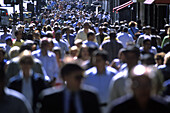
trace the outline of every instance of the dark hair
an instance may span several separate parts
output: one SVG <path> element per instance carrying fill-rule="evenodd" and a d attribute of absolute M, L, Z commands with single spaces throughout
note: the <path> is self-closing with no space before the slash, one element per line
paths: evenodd
<path fill-rule="evenodd" d="M 97 50 L 93 52 L 93 56 L 101 56 L 104 61 L 107 61 L 108 59 L 108 52 L 105 50 Z"/>
<path fill-rule="evenodd" d="M 77 64 L 69 63 L 67 64 L 65 64 L 61 69 L 60 73 L 62 78 L 66 76 L 68 76 L 74 72 L 79 71 L 84 71 L 84 69 Z"/>
<path fill-rule="evenodd" d="M 126 48 L 125 53 L 124 51 L 125 54 L 129 52 L 131 52 L 135 53 L 137 58 L 141 57 L 140 56 L 140 51 L 138 47 L 134 45 L 128 45 Z"/>
<path fill-rule="evenodd" d="M 124 27 L 123 30 L 124 32 L 128 32 L 128 28 L 126 27 Z"/>
<path fill-rule="evenodd" d="M 110 35 L 110 40 L 117 38 L 116 37 L 116 31 L 114 30 L 110 32 L 109 37 Z"/>
<path fill-rule="evenodd" d="M 27 44 L 25 43 L 23 44 L 22 44 L 20 48 L 19 53 L 23 52 L 25 50 L 30 50 L 31 52 L 32 48 L 31 49 L 32 45 L 31 44 Z"/>
<path fill-rule="evenodd" d="M 88 32 L 87 34 L 87 38 L 88 38 L 93 35 L 95 35 L 95 33 L 93 32 Z"/>

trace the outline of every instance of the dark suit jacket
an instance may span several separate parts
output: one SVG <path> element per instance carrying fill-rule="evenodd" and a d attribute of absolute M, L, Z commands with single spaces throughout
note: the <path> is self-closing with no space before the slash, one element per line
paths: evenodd
<path fill-rule="evenodd" d="M 34 111 L 36 107 L 36 103 L 38 102 L 38 97 L 40 93 L 43 89 L 47 88 L 47 85 L 45 81 L 42 77 L 42 76 L 37 73 L 33 73 L 31 80 L 32 79 L 31 83 L 32 82 L 33 98 L 33 109 Z M 15 75 L 17 76 L 12 76 L 14 77 L 10 78 L 8 85 L 9 88 L 12 89 L 16 90 L 17 91 L 22 93 L 22 77 L 19 75 Z"/>
<path fill-rule="evenodd" d="M 63 89 L 59 91 L 54 91 L 54 88 L 52 92 L 51 88 L 50 90 L 43 91 L 42 97 L 41 106 L 39 109 L 39 113 L 64 113 L 64 89 Z M 81 89 L 80 92 L 80 97 L 82 104 L 82 109 L 83 113 L 100 113 L 100 111 L 98 99 L 95 93 L 91 92 L 87 90 Z"/>
<path fill-rule="evenodd" d="M 141 107 L 139 107 L 139 105 L 136 99 L 132 96 L 126 96 L 119 98 L 113 101 L 111 105 L 108 113 L 169 113 L 168 105 L 162 98 L 158 97 L 153 97 L 148 100 L 148 103 L 146 108 L 145 109 L 141 109 Z"/>

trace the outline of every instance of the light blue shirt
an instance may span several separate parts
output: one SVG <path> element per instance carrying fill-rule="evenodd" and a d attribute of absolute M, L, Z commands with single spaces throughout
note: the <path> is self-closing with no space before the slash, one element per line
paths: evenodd
<path fill-rule="evenodd" d="M 41 53 L 41 50 L 40 49 L 35 51 L 34 52 L 33 50 L 32 55 L 41 61 L 44 68 L 46 72 L 50 79 L 53 79 L 51 78 L 56 77 L 56 79 L 59 73 L 59 69 L 55 54 L 53 52 L 49 51 L 47 51 L 47 55 L 45 56 L 44 57 Z"/>
<path fill-rule="evenodd" d="M 86 72 L 85 70 L 85 75 L 84 84 L 90 85 L 94 87 L 98 90 L 98 92 L 100 103 L 107 103 L 109 98 L 109 84 L 112 78 L 117 72 L 114 68 L 107 66 L 105 68 L 105 72 L 103 74 L 99 74 L 97 71 L 97 68 L 95 67 L 93 67 L 89 69 Z"/>
<path fill-rule="evenodd" d="M 118 40 L 121 41 L 124 48 L 128 47 L 127 46 L 128 41 L 129 42 L 133 42 L 134 40 L 132 36 L 129 34 L 124 32 L 122 33 L 116 38 L 120 39 Z"/>
<path fill-rule="evenodd" d="M 69 113 L 69 102 L 71 94 L 71 91 L 67 89 L 64 91 L 64 113 Z M 77 113 L 83 113 L 82 110 L 81 100 L 80 97 L 79 92 L 75 92 L 75 99 L 74 97 L 75 101 L 74 99 L 75 102 L 75 106 Z"/>
<path fill-rule="evenodd" d="M 87 45 L 89 47 L 95 47 L 99 48 L 99 47 L 98 43 L 91 41 L 85 40 L 87 41 L 83 41 L 83 44 Z"/>
<path fill-rule="evenodd" d="M 70 51 L 69 50 L 68 43 L 69 45 L 69 43 L 65 41 L 64 42 L 61 38 L 59 42 L 58 41 L 54 39 L 53 42 L 55 47 L 56 46 L 61 48 L 61 58 L 63 59 L 66 52 Z"/>
<path fill-rule="evenodd" d="M 131 37 L 135 37 L 135 33 L 139 32 L 139 29 L 136 27 L 132 27 L 128 29 L 128 32 L 133 36 Z M 133 31 L 132 32 L 132 30 L 133 30 Z"/>
<path fill-rule="evenodd" d="M 33 95 L 32 82 L 31 77 L 33 73 L 32 69 L 31 71 L 30 69 L 30 76 L 27 80 L 24 78 L 23 71 L 20 71 L 20 75 L 23 79 L 22 80 L 22 93 L 27 99 L 31 105 L 32 107 L 33 103 Z"/>

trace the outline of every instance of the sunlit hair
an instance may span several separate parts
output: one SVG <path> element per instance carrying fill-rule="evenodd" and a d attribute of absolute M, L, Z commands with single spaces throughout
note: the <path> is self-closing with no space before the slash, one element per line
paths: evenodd
<path fill-rule="evenodd" d="M 150 85 L 150 86 L 147 87 L 151 87 L 151 93 L 152 95 L 156 95 L 160 93 L 162 89 L 162 85 L 163 81 L 162 82 L 163 77 L 162 73 L 155 67 L 152 66 L 139 65 L 135 66 L 132 70 L 131 69 L 130 76 L 133 82 L 134 83 L 133 79 L 134 80 L 137 78 L 141 79 L 146 78 L 151 82 L 147 85 L 151 84 Z M 138 86 L 134 86 L 139 84 L 135 83 L 134 85 L 133 83 L 134 87 L 133 85 L 132 88 L 136 88 Z"/>
<path fill-rule="evenodd" d="M 84 44 L 82 44 L 82 45 L 79 52 L 78 57 L 78 58 L 82 58 L 82 53 L 83 49 L 87 48 L 88 50 L 88 46 Z"/>
<path fill-rule="evenodd" d="M 11 48 L 8 54 L 9 54 L 10 59 L 11 59 L 19 55 L 20 48 L 17 46 L 15 46 Z"/>
<path fill-rule="evenodd" d="M 33 55 L 32 57 L 31 51 L 28 50 L 24 50 L 19 56 L 20 57 L 19 60 L 19 64 L 24 64 L 26 62 L 32 65 L 34 64 Z"/>

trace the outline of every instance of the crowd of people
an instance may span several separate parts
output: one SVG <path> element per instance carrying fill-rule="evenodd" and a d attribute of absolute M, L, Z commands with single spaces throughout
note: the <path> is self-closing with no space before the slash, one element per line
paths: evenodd
<path fill-rule="evenodd" d="M 144 25 L 139 21 L 137 22 L 133 21 L 127 22 L 126 20 L 122 21 L 116 21 L 112 23 L 109 13 L 103 11 L 97 12 L 87 9 L 85 3 L 81 2 L 76 3 L 72 2 L 50 0 L 47 9 L 39 15 L 33 17 L 31 22 L 23 21 L 18 20 L 16 28 L 13 35 L 5 25 L 3 28 L 4 33 L 0 37 L 0 112 L 3 113 L 126 113 L 169 113 L 170 83 L 170 25 L 166 24 L 163 32 L 159 32 L 156 28 L 148 25 Z"/>

